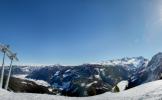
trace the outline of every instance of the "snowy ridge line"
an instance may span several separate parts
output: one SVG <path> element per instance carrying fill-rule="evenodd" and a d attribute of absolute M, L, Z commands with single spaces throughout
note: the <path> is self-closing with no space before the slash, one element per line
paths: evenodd
<path fill-rule="evenodd" d="M 98 62 L 98 64 L 107 65 L 127 65 L 131 64 L 135 66 L 133 67 L 140 67 L 138 66 L 142 64 L 140 63 L 146 63 L 147 65 L 148 61 L 148 60 L 143 57 L 139 56 L 141 57 L 130 57 L 132 58 L 126 57 L 124 58 L 111 60 Z"/>

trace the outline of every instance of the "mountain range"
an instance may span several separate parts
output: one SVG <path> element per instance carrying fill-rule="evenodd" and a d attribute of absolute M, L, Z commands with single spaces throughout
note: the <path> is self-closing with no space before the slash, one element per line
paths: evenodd
<path fill-rule="evenodd" d="M 153 56 L 151 60 L 149 60 L 141 56 L 139 57 L 135 57 L 129 58 L 127 57 L 120 59 L 113 60 L 103 61 L 96 63 L 85 64 L 76 66 L 64 66 L 60 65 L 44 66 L 15 66 L 13 67 L 12 76 L 14 80 L 12 81 L 16 80 L 21 79 L 21 81 L 29 80 L 26 83 L 30 81 L 31 81 L 35 82 L 39 87 L 41 85 L 37 83 L 38 79 L 39 80 L 43 81 L 49 84 L 48 86 L 43 85 L 49 90 L 47 93 L 63 95 L 70 96 L 90 96 L 104 93 L 108 91 L 112 91 L 112 88 L 122 81 L 127 79 L 128 83 L 127 89 L 129 89 L 148 82 L 161 79 L 162 67 L 162 53 L 157 53 L 157 54 Z M 9 86 L 11 90 L 16 92 L 20 91 L 20 90 L 16 88 L 17 89 L 13 88 L 13 85 L 9 85 Z M 6 72 L 7 74 L 8 67 L 6 67 Z M 21 82 L 18 84 L 22 84 L 26 82 L 22 82 Z M 25 88 L 23 92 L 29 92 L 25 90 Z M 49 92 L 51 88 L 53 92 Z M 24 76 L 22 77 L 20 79 L 20 76 Z M 22 92 L 23 90 L 23 89 L 21 89 Z"/>

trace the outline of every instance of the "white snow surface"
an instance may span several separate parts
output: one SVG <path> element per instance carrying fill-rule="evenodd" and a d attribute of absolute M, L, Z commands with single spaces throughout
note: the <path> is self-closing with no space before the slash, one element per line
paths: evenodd
<path fill-rule="evenodd" d="M 126 80 L 124 80 L 120 82 L 116 85 L 118 86 L 120 91 L 124 91 L 128 85 L 128 81 Z"/>
<path fill-rule="evenodd" d="M 97 83 L 97 81 L 93 81 L 95 82 L 92 82 L 86 85 L 87 88 L 91 86 L 92 85 Z"/>
<path fill-rule="evenodd" d="M 28 75 L 13 75 L 13 77 L 20 78 L 21 79 L 28 80 L 34 82 L 38 85 L 41 85 L 46 87 L 50 86 L 50 84 L 43 80 L 37 80 L 28 78 L 24 78 Z"/>
<path fill-rule="evenodd" d="M 94 74 L 95 78 L 100 79 L 100 75 L 95 75 Z"/>
<path fill-rule="evenodd" d="M 55 76 L 59 75 L 60 71 L 58 71 L 53 75 Z"/>
<path fill-rule="evenodd" d="M 25 79 L 25 77 L 28 75 L 26 74 L 21 74 L 17 75 L 11 75 L 16 78 Z"/>
<path fill-rule="evenodd" d="M 16 93 L 10 92 L 0 89 L 0 100 L 161 100 L 162 98 L 162 80 L 157 80 L 159 81 L 150 82 L 136 87 L 128 90 L 117 93 L 114 93 L 108 92 L 100 95 L 88 97 L 69 97 L 53 95 L 44 94 L 40 94 L 24 93 Z"/>

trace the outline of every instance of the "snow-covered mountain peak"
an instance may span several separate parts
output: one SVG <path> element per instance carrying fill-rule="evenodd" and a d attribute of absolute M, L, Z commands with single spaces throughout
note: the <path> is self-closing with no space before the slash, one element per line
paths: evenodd
<path fill-rule="evenodd" d="M 125 66 L 131 66 L 133 68 L 139 68 L 139 67 L 144 65 L 145 67 L 148 63 L 148 60 L 145 58 L 141 56 L 137 57 L 131 57 L 131 58 L 129 57 L 125 57 L 121 59 L 111 60 L 106 61 L 102 61 L 98 64 L 106 65 L 110 65 L 114 66 L 118 65 Z"/>

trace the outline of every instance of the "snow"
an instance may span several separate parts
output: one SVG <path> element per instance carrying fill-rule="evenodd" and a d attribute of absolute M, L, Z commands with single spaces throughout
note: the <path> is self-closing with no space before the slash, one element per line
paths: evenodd
<path fill-rule="evenodd" d="M 28 75 L 26 74 L 20 74 L 16 75 L 11 75 L 16 78 L 25 79 L 25 77 Z"/>
<path fill-rule="evenodd" d="M 52 88 L 47 89 L 51 92 L 52 92 Z"/>
<path fill-rule="evenodd" d="M 66 76 L 70 76 L 67 74 L 63 74 L 63 78 L 68 77 Z"/>
<path fill-rule="evenodd" d="M 26 82 L 22 82 L 20 83 L 27 84 Z"/>
<path fill-rule="evenodd" d="M 53 75 L 55 76 L 59 75 L 60 71 L 58 71 Z"/>
<path fill-rule="evenodd" d="M 81 86 L 84 87 L 85 85 L 85 83 L 81 83 Z"/>
<path fill-rule="evenodd" d="M 93 81 L 95 82 L 92 82 L 86 85 L 87 88 L 91 86 L 92 85 L 97 83 L 97 81 Z"/>
<path fill-rule="evenodd" d="M 39 69 L 43 67 L 44 67 L 46 66 L 38 65 L 18 65 L 22 67 L 20 67 L 22 71 L 26 73 L 30 73 L 30 71 L 38 70 Z"/>
<path fill-rule="evenodd" d="M 95 78 L 100 79 L 100 75 L 95 75 L 94 74 Z"/>
<path fill-rule="evenodd" d="M 24 78 L 28 75 L 22 75 L 18 74 L 20 75 L 13 75 L 13 77 L 20 78 L 21 79 L 28 80 L 34 82 L 39 85 L 40 85 L 47 87 L 51 85 L 45 81 L 41 80 L 37 80 L 28 78 Z"/>
<path fill-rule="evenodd" d="M 39 85 L 47 87 L 51 85 L 45 81 L 41 80 L 28 79 L 26 80 L 32 81 Z"/>
<path fill-rule="evenodd" d="M 128 81 L 124 80 L 120 82 L 116 85 L 118 86 L 120 91 L 124 91 L 128 85 Z"/>
<path fill-rule="evenodd" d="M 114 66 L 118 65 L 127 66 L 128 67 L 128 71 L 129 70 L 133 69 L 138 68 L 143 65 L 144 66 L 146 66 L 147 65 L 149 61 L 146 59 L 142 57 L 134 57 L 130 58 L 126 57 L 125 58 L 119 59 L 117 59 L 105 61 L 98 62 L 97 64 L 106 65 L 110 65 Z M 133 65 L 133 67 L 129 67 L 132 65 Z M 94 64 L 93 62 L 92 64 Z"/>
<path fill-rule="evenodd" d="M 24 93 L 16 93 L 10 92 L 0 89 L 0 100 L 158 100 L 162 99 L 162 80 L 157 80 L 159 81 L 150 82 L 136 87 L 128 90 L 117 93 L 114 93 L 108 92 L 100 95 L 88 97 L 69 97 L 53 95 L 41 94 Z"/>
<path fill-rule="evenodd" d="M 25 72 L 29 72 L 30 70 L 30 68 L 29 67 L 25 67 L 21 69 Z"/>
<path fill-rule="evenodd" d="M 69 69 L 64 72 L 66 73 L 71 71 L 71 69 L 70 69 Z"/>

